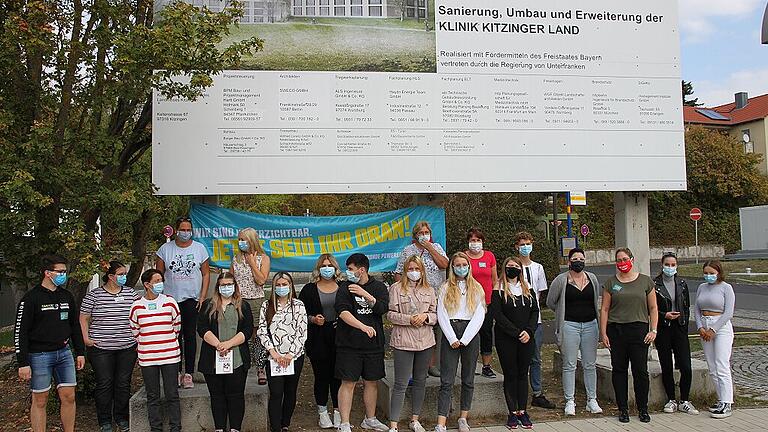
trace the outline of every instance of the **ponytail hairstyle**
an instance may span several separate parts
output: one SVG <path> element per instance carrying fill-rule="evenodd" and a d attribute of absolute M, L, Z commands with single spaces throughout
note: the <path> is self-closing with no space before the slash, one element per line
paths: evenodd
<path fill-rule="evenodd" d="M 106 284 L 109 280 L 109 275 L 115 275 L 117 270 L 121 268 L 125 267 L 121 262 L 114 260 L 107 262 L 102 262 L 101 265 L 105 273 L 102 277 L 102 281 Z"/>

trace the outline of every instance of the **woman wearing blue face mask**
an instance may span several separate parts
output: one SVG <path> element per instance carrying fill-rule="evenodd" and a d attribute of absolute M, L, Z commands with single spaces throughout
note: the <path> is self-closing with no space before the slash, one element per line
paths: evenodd
<path fill-rule="evenodd" d="M 663 271 L 654 279 L 659 318 L 658 323 L 658 333 L 655 341 L 662 373 L 662 379 L 668 399 L 663 412 L 672 413 L 678 411 L 694 415 L 700 414 L 689 400 L 692 377 L 691 357 L 688 336 L 688 325 L 690 313 L 690 299 L 688 286 L 685 280 L 677 276 L 677 262 L 676 255 L 671 252 L 663 253 L 661 261 Z M 676 367 L 680 372 L 680 400 L 676 399 L 674 373 Z"/>
<path fill-rule="evenodd" d="M 248 303 L 256 318 L 264 300 L 264 285 L 269 276 L 270 268 L 270 258 L 265 252 L 262 247 L 256 230 L 252 228 L 244 228 L 238 234 L 238 249 L 232 261 L 230 268 L 230 273 L 234 274 L 237 283 L 243 300 Z M 266 376 L 264 370 L 267 354 L 256 337 L 248 341 L 252 360 L 258 371 L 258 383 L 266 386 Z M 258 322 L 254 322 L 254 327 L 258 327 Z"/>
<path fill-rule="evenodd" d="M 297 298 L 292 278 L 288 273 L 278 271 L 273 278 L 272 285 L 273 289 L 270 297 L 262 306 L 257 334 L 262 344 L 269 353 L 270 357 L 267 375 L 269 390 L 268 412 L 270 432 L 287 431 L 296 405 L 298 385 L 304 360 L 304 345 L 307 339 L 307 313 L 303 302 Z"/>
<path fill-rule="evenodd" d="M 703 274 L 705 282 L 698 287 L 694 313 L 699 335 L 700 335 L 711 379 L 715 385 L 718 397 L 718 403 L 710 408 L 711 416 L 715 418 L 726 418 L 732 414 L 733 394 L 733 386 L 730 361 L 734 336 L 731 320 L 733 316 L 735 305 L 735 296 L 732 286 L 725 281 L 721 263 L 716 260 L 706 262 L 703 266 Z"/>
<path fill-rule="evenodd" d="M 332 254 L 322 254 L 317 260 L 308 284 L 302 288 L 299 298 L 304 304 L 308 315 L 308 335 L 305 348 L 312 365 L 314 376 L 314 395 L 318 410 L 318 425 L 321 429 L 338 428 L 341 422 L 338 399 L 338 392 L 342 381 L 334 376 L 336 361 L 336 324 L 337 316 L 335 308 L 335 301 L 342 275 L 338 262 Z M 328 406 L 329 393 L 333 404 L 332 412 Z"/>
<path fill-rule="evenodd" d="M 247 371 L 251 365 L 249 349 L 246 342 L 253 336 L 253 321 L 252 312 L 248 303 L 242 300 L 234 275 L 228 272 L 222 272 L 217 279 L 216 288 L 211 298 L 205 301 L 197 322 L 197 332 L 204 342 L 201 347 L 198 370 L 205 375 L 207 385 L 210 395 L 210 401 L 216 432 L 230 431 L 235 432 L 241 430 L 245 407 L 244 394 Z"/>
<path fill-rule="evenodd" d="M 129 316 L 133 302 L 140 298 L 133 288 L 127 286 L 127 268 L 119 261 L 111 261 L 104 268 L 103 285 L 88 292 L 82 302 L 79 319 L 88 359 L 92 366 L 96 380 L 96 387 L 94 391 L 99 426 L 102 431 L 113 431 L 113 421 L 123 431 L 129 431 L 129 401 L 131 394 L 131 378 L 137 357 L 136 340 L 131 333 Z"/>

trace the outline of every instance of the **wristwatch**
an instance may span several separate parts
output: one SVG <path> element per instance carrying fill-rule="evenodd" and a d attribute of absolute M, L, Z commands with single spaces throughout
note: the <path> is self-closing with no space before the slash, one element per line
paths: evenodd
<path fill-rule="evenodd" d="M 655 334 L 657 334 L 657 329 L 651 329 L 650 331 Z"/>

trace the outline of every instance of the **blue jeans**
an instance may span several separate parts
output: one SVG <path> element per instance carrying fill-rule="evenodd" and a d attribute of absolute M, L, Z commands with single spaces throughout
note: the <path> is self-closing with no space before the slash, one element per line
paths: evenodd
<path fill-rule="evenodd" d="M 564 394 L 566 401 L 574 401 L 576 372 L 579 351 L 581 354 L 583 374 L 587 399 L 596 399 L 596 385 L 597 381 L 596 368 L 596 355 L 598 339 L 598 325 L 597 320 L 584 323 L 565 321 L 562 330 L 562 343 L 560 347 L 563 360 L 563 367 L 562 378 Z"/>
<path fill-rule="evenodd" d="M 74 359 L 69 347 L 64 347 L 58 350 L 36 353 L 28 353 L 28 359 L 32 374 L 30 385 L 33 393 L 43 393 L 49 391 L 51 387 L 51 379 L 53 378 L 57 384 L 57 388 L 62 387 L 75 387 L 77 384 Z"/>
<path fill-rule="evenodd" d="M 535 348 L 530 367 L 530 383 L 533 395 L 533 396 L 537 396 L 541 395 L 542 391 L 541 368 L 541 348 L 543 341 L 543 329 L 541 323 L 538 323 L 534 335 Z"/>

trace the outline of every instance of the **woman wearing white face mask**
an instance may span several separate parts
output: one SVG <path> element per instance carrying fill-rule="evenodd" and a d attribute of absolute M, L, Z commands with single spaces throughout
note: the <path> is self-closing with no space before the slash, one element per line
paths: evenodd
<path fill-rule="evenodd" d="M 270 269 L 270 258 L 263 249 L 259 240 L 257 231 L 252 228 L 244 228 L 238 234 L 238 250 L 233 259 L 230 268 L 230 273 L 234 274 L 237 283 L 243 300 L 248 303 L 256 318 L 264 300 L 264 285 L 268 277 Z M 256 337 L 248 341 L 253 363 L 258 369 L 258 382 L 261 386 L 266 384 L 266 376 L 264 370 L 267 354 Z M 254 327 L 258 327 L 258 322 L 253 322 Z"/>
<path fill-rule="evenodd" d="M 688 325 L 690 313 L 690 303 L 689 290 L 685 280 L 676 276 L 677 270 L 677 261 L 675 253 L 667 252 L 661 257 L 662 272 L 654 279 L 659 318 L 658 334 L 655 343 L 658 352 L 664 386 L 668 401 L 664 407 L 664 412 L 671 413 L 678 411 L 694 415 L 700 414 L 689 400 L 692 377 L 692 372 L 690 348 L 688 337 Z M 674 368 L 680 370 L 680 400 L 675 399 Z"/>
<path fill-rule="evenodd" d="M 393 325 L 390 343 L 394 353 L 395 382 L 390 401 L 390 432 L 398 430 L 398 425 L 409 379 L 413 379 L 411 390 L 413 409 L 409 429 L 415 432 L 425 432 L 419 421 L 424 398 L 427 373 L 435 341 L 432 327 L 437 323 L 436 306 L 436 297 L 433 289 L 428 283 L 423 262 L 419 256 L 413 255 L 404 262 L 407 277 L 389 287 L 389 307 L 388 318 Z"/>
<path fill-rule="evenodd" d="M 338 262 L 332 254 L 322 254 L 317 260 L 309 282 L 302 289 L 298 298 L 304 303 L 308 317 L 308 334 L 305 349 L 311 362 L 314 374 L 314 395 L 318 410 L 318 424 L 321 429 L 338 428 L 341 422 L 338 399 L 338 392 L 342 381 L 334 376 L 336 361 L 336 324 L 337 316 L 335 308 L 335 301 L 342 275 Z M 332 421 L 328 405 L 330 394 L 333 405 L 333 419 Z"/>
<path fill-rule="evenodd" d="M 257 334 L 262 344 L 270 355 L 267 377 L 270 391 L 268 405 L 269 428 L 271 432 L 287 432 L 295 408 L 298 385 L 304 360 L 304 345 L 307 339 L 307 313 L 303 302 L 296 297 L 293 279 L 288 273 L 279 272 L 274 275 L 272 283 L 273 290 L 271 296 L 262 306 Z M 277 368 L 281 371 L 279 375 L 272 375 Z"/>
<path fill-rule="evenodd" d="M 217 279 L 216 288 L 211 298 L 205 301 L 197 322 L 197 332 L 204 342 L 201 347 L 198 370 L 205 375 L 207 385 L 210 395 L 210 401 L 216 432 L 226 431 L 236 432 L 241 429 L 245 407 L 244 394 L 247 371 L 251 365 L 249 349 L 246 342 L 251 338 L 253 331 L 253 318 L 249 303 L 243 302 L 233 274 L 223 271 Z M 223 360 L 229 363 L 229 369 L 217 364 Z"/>
<path fill-rule="evenodd" d="M 725 418 L 732 415 L 733 393 L 733 386 L 730 360 L 734 336 L 731 320 L 733 316 L 735 305 L 735 296 L 732 286 L 725 281 L 721 263 L 716 260 L 706 262 L 703 266 L 703 274 L 705 282 L 698 287 L 694 313 L 699 334 L 702 340 L 703 349 L 706 357 L 710 376 L 715 385 L 718 397 L 718 403 L 710 408 L 711 416 L 715 418 Z"/>
<path fill-rule="evenodd" d="M 485 300 L 486 306 L 490 305 L 493 290 L 498 284 L 497 264 L 495 256 L 492 252 L 484 249 L 484 242 L 485 238 L 483 232 L 478 228 L 471 228 L 467 233 L 468 248 L 465 252 L 469 258 L 474 279 L 482 286 L 485 294 Z M 493 315 L 487 312 L 480 333 L 480 352 L 483 366 L 481 374 L 487 378 L 495 378 L 496 374 L 491 367 L 493 347 Z"/>

